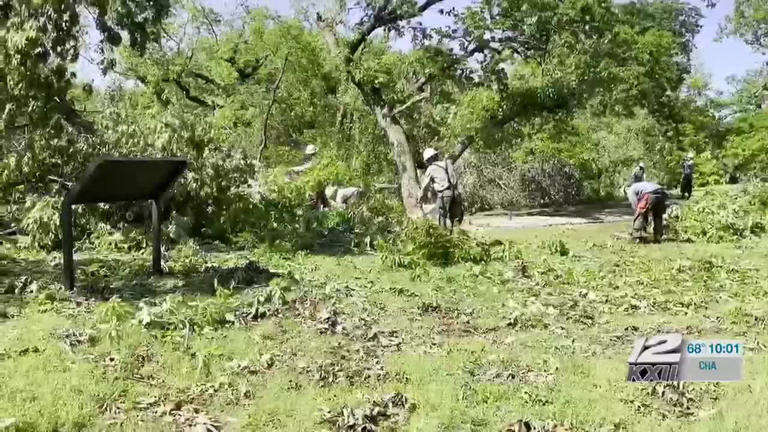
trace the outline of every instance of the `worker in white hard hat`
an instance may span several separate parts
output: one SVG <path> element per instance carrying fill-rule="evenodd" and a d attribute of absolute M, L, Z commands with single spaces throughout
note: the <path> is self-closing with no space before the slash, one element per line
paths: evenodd
<path fill-rule="evenodd" d="M 316 164 L 317 160 L 316 156 L 319 150 L 317 146 L 313 145 L 308 145 L 304 152 L 304 162 L 302 165 L 290 168 L 289 170 L 289 174 L 297 175 L 302 173 Z"/>
<path fill-rule="evenodd" d="M 630 178 L 628 186 L 630 186 L 633 184 L 645 181 L 645 164 L 641 161 L 636 167 L 633 172 Z"/>
<path fill-rule="evenodd" d="M 304 151 L 304 164 L 291 168 L 290 167 L 286 176 L 286 181 L 294 181 L 302 174 L 311 168 L 315 166 L 318 162 L 317 154 L 319 151 L 318 147 L 314 145 L 308 145 Z M 330 208 L 331 206 L 325 192 L 325 187 L 319 187 L 309 198 L 311 207 L 317 210 L 322 210 Z"/>
<path fill-rule="evenodd" d="M 430 190 L 434 191 L 437 195 L 437 203 L 439 211 L 439 222 L 442 227 L 448 228 L 448 221 L 450 221 L 450 229 L 453 233 L 454 223 L 458 222 L 460 225 L 463 220 L 463 205 L 460 192 L 458 179 L 452 163 L 449 159 L 444 160 L 440 160 L 438 151 L 433 148 L 427 148 L 423 153 L 423 157 L 424 161 L 428 166 L 422 179 L 420 196 L 419 201 L 423 202 L 427 194 Z"/>
<path fill-rule="evenodd" d="M 686 157 L 682 164 L 682 169 L 683 173 L 681 183 L 681 196 L 686 199 L 690 199 L 692 193 L 693 187 L 694 163 L 693 159 L 694 157 L 693 153 L 689 152 Z"/>

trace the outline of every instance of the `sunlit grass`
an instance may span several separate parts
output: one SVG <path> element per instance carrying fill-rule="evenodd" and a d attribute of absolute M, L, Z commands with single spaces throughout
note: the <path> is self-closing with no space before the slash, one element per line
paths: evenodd
<path fill-rule="evenodd" d="M 191 333 L 145 329 L 129 320 L 118 324 L 118 336 L 113 339 L 92 306 L 28 297 L 22 302 L 13 294 L 0 297 L 11 313 L 0 321 L 0 419 L 15 418 L 17 430 L 165 430 L 182 427 L 176 408 L 193 406 L 231 430 L 298 431 L 327 429 L 320 410 L 364 406 L 369 398 L 399 391 L 418 405 L 398 430 L 496 430 L 519 419 L 568 425 L 572 430 L 678 430 L 683 431 L 760 430 L 768 426 L 768 358 L 764 352 L 768 285 L 765 240 L 718 246 L 676 243 L 640 247 L 612 237 L 628 227 L 623 223 L 485 233 L 518 242 L 524 261 L 429 269 L 420 279 L 411 272 L 386 270 L 373 255 L 338 257 L 303 255 L 288 259 L 259 254 L 253 255 L 276 271 L 293 273 L 299 284 L 287 291 L 288 303 L 272 315 L 243 325 L 195 328 Z M 626 383 L 626 359 L 635 336 L 671 330 L 689 332 L 691 336 L 739 338 L 748 343 L 744 382 L 727 384 L 692 384 L 684 386 L 685 400 L 672 403 L 650 392 L 650 386 Z M 91 331 L 92 341 L 67 348 L 59 333 L 65 328 Z M 145 301 L 161 301 L 168 292 L 191 282 L 163 280 L 163 290 L 149 290 Z M 19 268 L 4 267 L 2 284 L 12 283 L 25 274 Z M 567 247 L 567 255 L 554 254 L 545 244 L 561 240 Z M 209 298 L 209 290 L 186 290 L 189 300 Z M 39 270 L 53 281 L 57 276 L 53 267 Z M 254 294 L 236 289 L 235 298 L 245 300 Z M 342 325 L 328 328 L 327 317 L 335 316 Z M 32 263 L 17 255 L 18 264 Z"/>

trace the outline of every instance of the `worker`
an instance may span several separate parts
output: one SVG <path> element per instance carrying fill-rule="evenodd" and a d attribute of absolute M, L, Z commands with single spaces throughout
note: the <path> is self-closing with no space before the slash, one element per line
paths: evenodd
<path fill-rule="evenodd" d="M 439 223 L 443 228 L 448 228 L 448 221 L 450 221 L 450 229 L 452 233 L 455 223 L 461 224 L 463 220 L 463 206 L 458 179 L 452 163 L 450 160 L 439 161 L 439 152 L 433 148 L 427 148 L 423 153 L 423 159 L 428 166 L 422 179 L 419 203 L 424 203 L 428 192 L 432 191 L 437 194 L 437 202 L 439 213 L 438 217 Z"/>
<path fill-rule="evenodd" d="M 345 208 L 361 199 L 364 191 L 361 188 L 351 187 L 340 188 L 336 186 L 330 186 L 325 188 L 325 193 L 330 203 L 333 208 Z"/>
<path fill-rule="evenodd" d="M 302 165 L 290 168 L 289 170 L 289 174 L 297 175 L 302 173 L 317 164 L 317 160 L 316 155 L 319 150 L 317 146 L 313 145 L 308 145 L 304 152 L 304 162 Z"/>
<path fill-rule="evenodd" d="M 627 197 L 635 213 L 635 217 L 633 223 L 633 238 L 639 243 L 645 236 L 649 216 L 652 217 L 653 223 L 654 242 L 659 242 L 663 236 L 663 220 L 666 209 L 666 203 L 668 194 L 663 187 L 655 183 L 643 181 L 633 184 L 627 191 Z"/>
<path fill-rule="evenodd" d="M 629 185 L 630 187 L 633 184 L 645 181 L 645 164 L 641 161 L 636 167 L 632 174 L 630 178 Z"/>
<path fill-rule="evenodd" d="M 317 146 L 313 145 L 309 145 L 305 148 L 304 155 L 304 163 L 298 166 L 289 168 L 285 180 L 288 182 L 292 182 L 297 180 L 299 176 L 318 164 L 317 154 L 319 150 Z M 332 208 L 326 195 L 324 187 L 319 187 L 318 189 L 311 193 L 308 199 L 310 207 L 318 211 Z"/>
<path fill-rule="evenodd" d="M 682 164 L 683 174 L 681 184 L 681 196 L 686 199 L 690 199 L 692 194 L 693 186 L 694 163 L 693 158 L 694 157 L 693 153 L 688 153 L 685 159 Z"/>

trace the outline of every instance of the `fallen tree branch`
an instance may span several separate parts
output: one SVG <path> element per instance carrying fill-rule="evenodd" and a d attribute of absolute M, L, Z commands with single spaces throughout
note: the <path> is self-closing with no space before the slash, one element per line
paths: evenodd
<path fill-rule="evenodd" d="M 82 116 L 80 112 L 78 112 L 68 99 L 57 97 L 53 99 L 56 101 L 55 107 L 58 112 L 67 123 L 75 128 L 80 133 L 86 135 L 95 135 L 97 130 L 94 122 Z"/>
<path fill-rule="evenodd" d="M 218 86 L 219 84 L 216 80 L 209 76 L 200 72 L 192 70 L 190 70 L 189 73 L 192 77 L 199 79 L 204 82 L 211 85 Z"/>
<path fill-rule="evenodd" d="M 417 91 L 422 91 L 426 85 L 427 85 L 431 78 L 431 74 L 429 70 L 427 70 L 425 76 L 420 79 L 415 83 L 414 84 L 414 89 Z"/>
<path fill-rule="evenodd" d="M 266 147 L 269 121 L 273 107 L 275 103 L 279 89 L 284 77 L 288 60 L 288 55 L 286 54 L 283 61 L 279 77 L 272 90 L 271 99 L 265 114 L 262 130 L 261 141 L 257 157 L 257 162 L 261 162 L 263 153 Z"/>

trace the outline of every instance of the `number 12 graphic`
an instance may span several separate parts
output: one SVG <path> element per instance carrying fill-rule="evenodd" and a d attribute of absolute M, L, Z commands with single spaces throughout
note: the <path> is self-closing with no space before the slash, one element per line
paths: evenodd
<path fill-rule="evenodd" d="M 636 340 L 634 347 L 629 359 L 629 364 L 670 364 L 679 363 L 681 356 L 680 350 L 683 342 L 682 334 L 678 333 L 670 333 L 672 334 L 659 335 L 649 338 L 641 337 Z"/>

